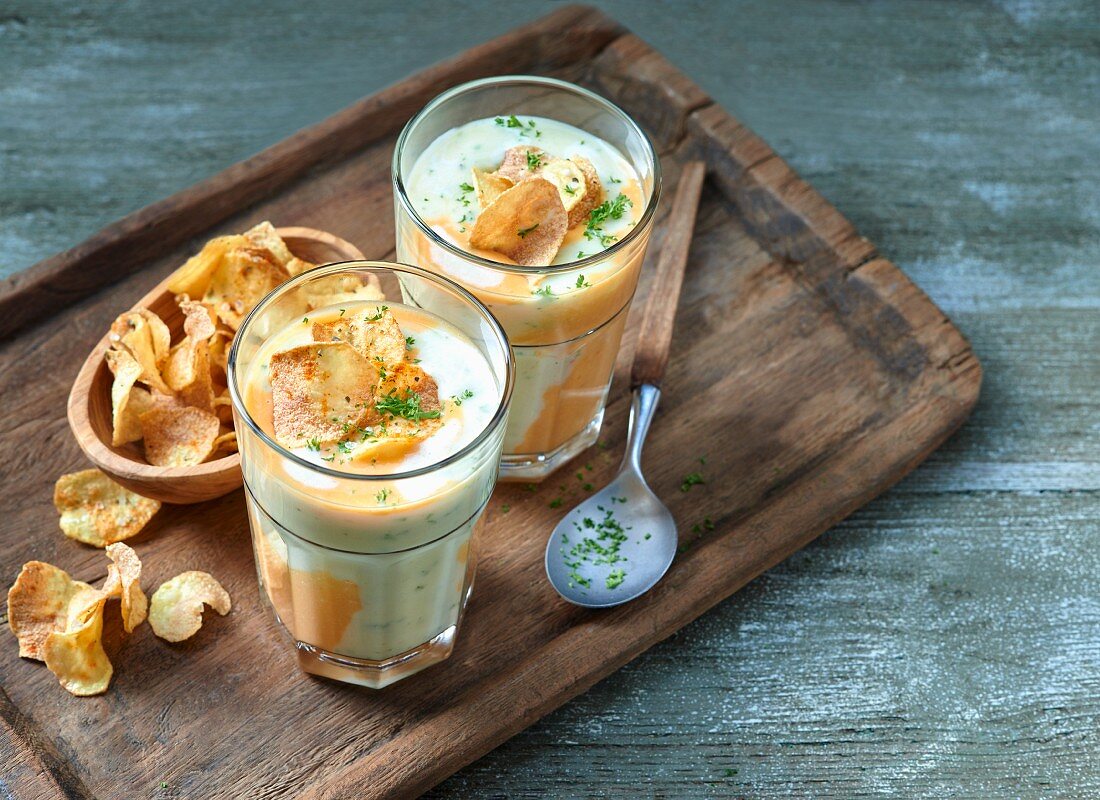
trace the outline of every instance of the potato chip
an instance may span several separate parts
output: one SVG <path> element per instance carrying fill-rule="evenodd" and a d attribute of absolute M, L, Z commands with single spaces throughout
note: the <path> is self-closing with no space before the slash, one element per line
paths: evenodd
<path fill-rule="evenodd" d="M 173 347 L 167 363 L 163 371 L 163 377 L 182 404 L 211 412 L 214 407 L 214 394 L 208 340 L 198 340 L 186 335 L 183 340 Z"/>
<path fill-rule="evenodd" d="M 54 493 L 54 504 L 60 514 L 60 527 L 67 537 L 98 547 L 127 539 L 137 534 L 160 508 L 160 502 L 137 495 L 116 483 L 98 469 L 90 469 L 61 476 L 56 483 Z"/>
<path fill-rule="evenodd" d="M 470 242 L 474 247 L 503 254 L 522 266 L 547 266 L 553 261 L 567 233 L 567 214 L 557 189 L 551 182 L 541 178 L 533 178 L 521 182 L 501 194 L 497 200 L 479 215 L 471 231 Z"/>
<path fill-rule="evenodd" d="M 546 164 L 551 158 L 540 148 L 528 145 L 519 145 L 506 150 L 501 165 L 496 169 L 496 174 L 516 184 L 520 183 L 536 175 L 540 167 Z"/>
<path fill-rule="evenodd" d="M 168 357 L 167 340 L 167 328 L 158 316 L 144 309 L 124 313 L 116 318 L 110 329 L 109 339 L 113 348 L 127 350 L 140 365 L 142 370 L 139 380 L 153 388 L 170 395 L 170 390 L 161 377 L 160 370 Z"/>
<path fill-rule="evenodd" d="M 77 696 L 89 696 L 102 693 L 108 688 L 113 672 L 113 668 L 102 646 L 103 613 L 106 597 L 102 596 L 91 606 L 83 610 L 64 632 L 53 632 L 48 635 L 42 648 L 43 660 L 66 690 Z"/>
<path fill-rule="evenodd" d="M 297 260 L 290 251 L 271 223 L 267 221 L 262 221 L 243 234 L 252 247 L 265 249 L 273 256 L 273 262 L 279 266 L 287 268 L 290 262 Z"/>
<path fill-rule="evenodd" d="M 394 316 L 385 305 L 364 308 L 329 322 L 315 322 L 312 327 L 312 335 L 315 341 L 343 341 L 349 343 L 362 355 L 372 362 L 387 365 L 400 363 L 404 360 L 406 351 L 406 339 Z"/>
<path fill-rule="evenodd" d="M 25 564 L 8 593 L 8 622 L 19 643 L 20 657 L 43 660 L 42 649 L 49 634 L 56 631 L 64 631 L 70 617 L 87 608 L 98 599 L 99 592 L 88 584 L 71 578 L 67 572 L 50 564 L 38 561 L 32 561 Z"/>
<path fill-rule="evenodd" d="M 316 266 L 316 265 L 293 256 L 284 266 L 290 276 L 294 277 Z"/>
<path fill-rule="evenodd" d="M 134 550 L 124 543 L 116 543 L 106 546 L 106 553 L 113 563 L 108 568 L 108 573 L 102 591 L 108 597 L 119 596 L 121 603 L 121 614 L 124 627 L 127 633 L 131 632 L 147 617 L 148 601 L 140 586 L 141 564 Z"/>
<path fill-rule="evenodd" d="M 273 262 L 271 253 L 267 249 L 248 246 L 243 248 L 232 248 L 225 252 L 210 277 L 209 285 L 201 299 L 214 308 L 218 318 L 234 330 L 239 327 L 244 318 L 261 299 L 289 276 L 283 267 Z"/>
<path fill-rule="evenodd" d="M 350 344 L 343 342 L 320 342 L 292 348 L 273 354 L 270 360 L 269 378 L 272 389 L 273 419 L 276 439 L 286 447 L 317 446 L 339 440 L 351 429 L 362 425 L 371 415 L 373 407 L 373 390 L 378 381 L 378 373 L 374 366 Z"/>
<path fill-rule="evenodd" d="M 369 444 L 371 439 L 380 441 L 390 438 L 424 438 L 433 433 L 442 423 L 442 410 L 436 381 L 418 365 L 404 362 L 387 370 L 378 387 L 375 402 L 377 416 L 371 427 L 372 436 L 363 437 Z"/>
<path fill-rule="evenodd" d="M 109 349 L 105 355 L 108 366 L 114 376 L 111 390 L 112 406 L 112 446 L 118 446 L 141 439 L 140 422 L 137 415 L 148 408 L 150 397 L 148 391 L 134 385 L 142 373 L 142 367 L 128 350 Z"/>
<path fill-rule="evenodd" d="M 579 156 L 574 156 L 568 160 L 579 168 L 583 179 L 583 189 L 576 191 L 579 196 L 574 204 L 565 203 L 569 215 L 567 224 L 570 229 L 578 225 L 587 223 L 592 210 L 602 202 L 604 195 L 604 191 L 595 168 L 589 160 Z M 562 188 L 563 197 L 569 194 L 568 188 Z"/>
<path fill-rule="evenodd" d="M 231 235 L 216 238 L 207 242 L 199 253 L 192 257 L 173 273 L 167 283 L 167 289 L 178 294 L 186 294 L 192 297 L 203 297 L 208 289 L 212 276 L 221 263 L 223 256 L 232 249 L 246 247 L 250 244 L 244 236 Z"/>
<path fill-rule="evenodd" d="M 237 440 L 235 431 L 229 431 L 215 438 L 215 450 L 225 450 L 231 452 L 236 452 L 238 448 Z"/>
<path fill-rule="evenodd" d="M 151 465 L 176 467 L 197 465 L 206 460 L 214 451 L 214 443 L 220 431 L 220 422 L 217 416 L 210 412 L 200 408 L 169 403 L 157 403 L 148 411 L 140 415 L 146 459 Z"/>
<path fill-rule="evenodd" d="M 486 208 L 492 203 L 505 191 L 514 185 L 514 181 L 503 175 L 476 167 L 472 170 L 479 204 L 482 209 Z"/>
<path fill-rule="evenodd" d="M 149 614 L 149 622 L 157 636 L 170 642 L 179 642 L 190 638 L 201 628 L 203 607 L 207 604 L 224 617 L 231 609 L 231 598 L 217 580 L 207 573 L 199 571 L 189 571 L 180 574 L 160 585 L 151 598 Z"/>

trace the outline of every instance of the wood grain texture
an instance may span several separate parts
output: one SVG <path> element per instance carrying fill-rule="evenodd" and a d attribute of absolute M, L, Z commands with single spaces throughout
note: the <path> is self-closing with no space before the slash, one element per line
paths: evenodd
<path fill-rule="evenodd" d="M 669 349 L 698 208 L 699 201 L 707 165 L 700 160 L 686 163 L 681 172 L 674 200 L 665 221 L 665 229 L 660 251 L 656 258 L 648 299 L 642 312 L 631 371 L 631 388 L 647 383 L 660 387 L 669 358 Z"/>
<path fill-rule="evenodd" d="M 667 55 L 766 139 L 946 310 L 974 343 L 986 367 L 983 397 L 969 423 L 903 483 L 679 633 L 429 793 L 432 798 L 809 796 L 1090 797 L 1100 792 L 1100 723 L 1097 586 L 1100 386 L 1100 214 L 1092 198 L 1100 177 L 1100 122 L 1094 113 L 1097 15 L 1093 3 L 834 2 L 676 3 L 674 16 L 665 4 L 608 0 L 600 4 Z M 463 4 L 463 25 L 412 5 L 336 2 L 303 13 L 286 2 L 214 4 L 80 6 L 15 0 L 0 15 L 0 185 L 0 271 L 17 269 L 75 243 L 122 214 L 199 180 L 409 72 L 552 7 L 509 0 Z M 8 455 L 24 468 L 46 452 L 58 469 L 84 465 L 66 445 L 65 425 L 18 422 L 19 391 L 6 423 L 34 442 Z M 22 517 L 20 535 L 44 529 L 48 484 L 9 505 L 37 504 L 38 512 Z M 93 342 L 110 315 L 69 331 Z M 287 23 L 278 48 L 257 17 Z M 57 404 L 71 375 L 47 375 Z M 121 291 L 114 304 L 133 303 L 141 290 Z M 71 556 L 46 538 L 58 560 Z"/>

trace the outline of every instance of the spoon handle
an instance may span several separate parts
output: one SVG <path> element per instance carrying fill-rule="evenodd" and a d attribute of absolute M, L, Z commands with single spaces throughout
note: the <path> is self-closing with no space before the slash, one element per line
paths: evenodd
<path fill-rule="evenodd" d="M 654 281 L 645 307 L 633 364 L 631 378 L 632 389 L 647 383 L 659 387 L 666 368 L 677 306 L 705 173 L 705 164 L 700 161 L 691 161 L 684 166 L 666 228 L 665 240 L 657 263 Z"/>

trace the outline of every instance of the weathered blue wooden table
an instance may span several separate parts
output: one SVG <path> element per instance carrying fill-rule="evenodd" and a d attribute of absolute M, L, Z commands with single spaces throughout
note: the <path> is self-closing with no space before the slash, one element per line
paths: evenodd
<path fill-rule="evenodd" d="M 982 401 L 966 428 L 898 487 L 668 641 L 433 791 L 432 797 L 648 796 L 669 798 L 747 796 L 1094 797 L 1100 792 L 1100 143 L 1100 7 L 1092 0 L 1040 3 L 889 2 L 643 3 L 599 3 L 650 42 L 765 138 L 931 296 L 971 338 L 986 370 Z M 0 5 L 0 270 L 9 275 L 126 213 L 196 181 L 387 83 L 547 11 L 554 4 L 513 0 L 442 5 L 341 2 L 314 9 L 292 2 L 86 4 L 9 0 Z"/>

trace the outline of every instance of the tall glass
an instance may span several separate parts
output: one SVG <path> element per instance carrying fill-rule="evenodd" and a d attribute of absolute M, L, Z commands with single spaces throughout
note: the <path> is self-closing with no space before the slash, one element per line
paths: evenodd
<path fill-rule="evenodd" d="M 653 224 L 661 187 L 659 161 L 647 136 L 622 110 L 592 92 L 562 81 L 530 76 L 509 76 L 477 80 L 451 89 L 432 101 L 408 123 L 398 140 L 392 166 L 395 201 L 397 258 L 457 280 L 479 298 L 500 321 L 512 342 L 516 363 L 515 397 L 504 442 L 501 475 L 502 480 L 540 480 L 597 440 L 616 356 Z M 511 115 L 544 117 L 571 124 L 612 144 L 629 161 L 640 178 L 645 201 L 644 212 L 629 233 L 603 251 L 567 264 L 544 267 L 509 266 L 468 253 L 446 240 L 419 215 L 407 192 L 406 179 L 421 154 L 434 140 L 451 129 L 477 119 Z M 531 294 L 527 276 L 545 276 L 550 293 Z"/>
<path fill-rule="evenodd" d="M 476 563 L 476 542 L 482 514 L 495 484 L 515 369 L 505 333 L 481 303 L 453 282 L 414 267 L 376 262 L 348 262 L 311 269 L 279 287 L 256 306 L 238 332 L 228 360 L 229 381 L 261 593 L 292 638 L 303 671 L 378 689 L 446 658 L 452 650 L 462 612 L 471 590 Z M 402 297 L 403 304 L 428 311 L 462 333 L 486 360 L 500 398 L 489 424 L 468 444 L 437 462 L 412 471 L 389 474 L 352 473 L 319 465 L 281 446 L 256 418 L 257 404 L 249 405 L 250 382 L 262 373 L 261 345 L 290 321 L 301 320 L 320 287 L 330 289 L 335 279 L 345 291 L 380 280 L 388 298 Z M 386 496 L 410 499 L 386 503 Z"/>

